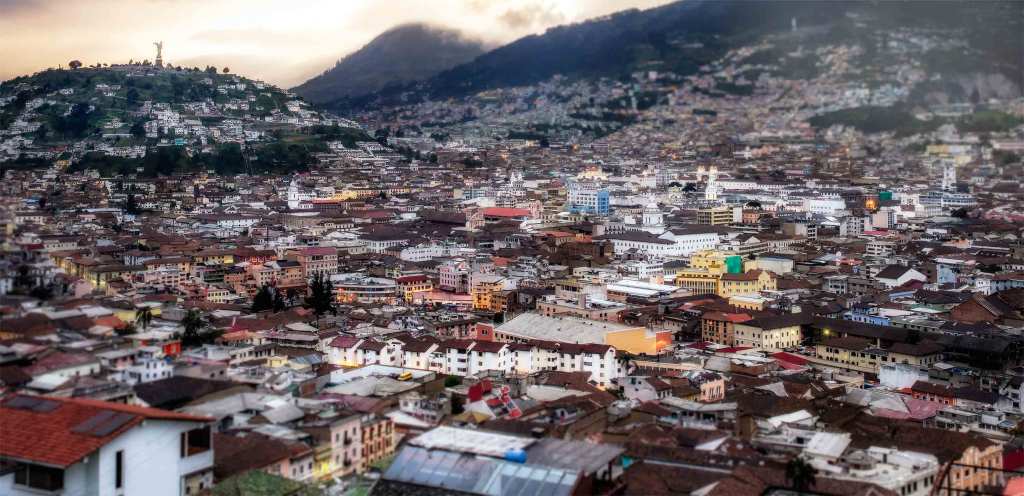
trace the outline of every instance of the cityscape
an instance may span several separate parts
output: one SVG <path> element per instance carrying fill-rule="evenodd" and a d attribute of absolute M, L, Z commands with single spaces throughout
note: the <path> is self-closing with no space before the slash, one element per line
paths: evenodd
<path fill-rule="evenodd" d="M 1024 495 L 1024 2 L 743 0 L 454 2 L 446 16 L 463 21 L 406 20 L 421 9 L 398 1 L 374 6 L 372 26 L 389 26 L 338 49 L 337 61 L 292 76 L 202 44 L 173 19 L 144 26 L 150 44 L 89 42 L 58 60 L 11 52 L 25 34 L 0 34 L 0 53 L 36 71 L 0 75 L 0 389 L 0 495 L 205 496 L 819 495 L 910 496 Z M 50 22 L 57 34 L 79 37 L 84 19 L 52 22 L 57 2 L 0 2 L 0 27 Z M 317 43 L 283 4 L 265 7 L 282 25 L 264 33 Z M 83 0 L 100 9 L 163 9 L 124 0 Z M 238 28 L 242 42 L 257 44 L 260 35 Z M 505 28 L 479 33 L 483 18 Z"/>

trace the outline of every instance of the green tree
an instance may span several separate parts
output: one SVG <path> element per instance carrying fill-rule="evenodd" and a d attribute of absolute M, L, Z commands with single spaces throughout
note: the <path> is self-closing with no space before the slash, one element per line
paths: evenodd
<path fill-rule="evenodd" d="M 14 286 L 27 291 L 33 284 L 33 278 L 31 275 L 31 268 L 27 265 L 20 265 L 17 270 L 17 275 L 14 281 Z"/>
<path fill-rule="evenodd" d="M 189 310 L 181 322 L 184 328 L 184 332 L 182 338 L 182 342 L 183 346 L 189 347 L 197 345 L 202 343 L 201 331 L 205 328 L 207 324 L 198 310 L 193 308 Z"/>
<path fill-rule="evenodd" d="M 135 320 L 135 324 L 142 327 L 145 331 L 153 320 L 154 316 L 150 307 L 146 307 L 136 312 Z"/>
<path fill-rule="evenodd" d="M 141 211 L 138 206 L 136 198 L 134 194 L 128 194 L 126 201 L 125 208 L 125 212 L 129 214 L 136 215 L 140 213 Z"/>
<path fill-rule="evenodd" d="M 786 479 L 789 487 L 799 492 L 804 492 L 811 488 L 815 483 L 815 477 L 818 471 L 807 462 L 801 458 L 797 457 L 789 461 L 786 466 L 785 473 Z"/>
<path fill-rule="evenodd" d="M 334 290 L 333 285 L 328 277 L 321 273 L 317 273 L 310 282 L 309 293 L 305 300 L 305 307 L 312 309 L 316 315 L 318 319 L 327 312 L 336 313 L 334 306 Z"/>
<path fill-rule="evenodd" d="M 465 400 L 460 396 L 455 396 L 453 395 L 451 399 L 451 411 L 452 415 L 458 415 L 466 411 L 464 406 Z"/>
<path fill-rule="evenodd" d="M 268 285 L 264 285 L 257 293 L 254 297 L 251 311 L 254 313 L 273 309 L 274 305 L 274 292 Z"/>
<path fill-rule="evenodd" d="M 35 287 L 29 292 L 29 296 L 44 301 L 49 300 L 53 295 L 53 287 L 50 285 L 40 285 Z"/>
<path fill-rule="evenodd" d="M 273 310 L 275 313 L 280 312 L 286 309 L 287 307 L 284 297 L 281 291 L 275 289 L 274 293 L 273 304 Z"/>
<path fill-rule="evenodd" d="M 146 137 L 146 132 L 144 124 L 142 121 L 137 121 L 130 127 L 130 132 L 133 137 L 141 139 Z"/>

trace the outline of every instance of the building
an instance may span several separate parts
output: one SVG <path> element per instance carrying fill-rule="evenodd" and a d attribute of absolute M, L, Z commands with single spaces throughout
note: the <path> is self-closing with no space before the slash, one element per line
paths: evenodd
<path fill-rule="evenodd" d="M 807 319 L 803 314 L 789 314 L 776 317 L 764 317 L 736 323 L 734 328 L 735 338 L 734 346 L 747 346 L 770 352 L 777 352 L 799 346 L 802 340 L 801 324 Z"/>
<path fill-rule="evenodd" d="M 709 342 L 731 347 L 736 345 L 736 339 L 735 328 L 737 324 L 751 320 L 751 316 L 746 314 L 725 313 L 721 312 L 707 312 L 701 316 L 701 339 L 706 342 Z"/>
<path fill-rule="evenodd" d="M 762 291 L 775 291 L 777 288 L 777 279 L 773 273 L 765 270 L 755 269 L 740 274 L 728 273 L 722 274 L 719 279 L 718 291 L 718 295 L 727 298 L 732 296 L 741 295 L 755 294 Z"/>
<path fill-rule="evenodd" d="M 367 276 L 360 274 L 336 274 L 331 277 L 331 281 L 335 290 L 339 302 L 386 303 L 395 303 L 399 297 L 405 297 L 400 295 L 398 285 L 394 279 Z"/>
<path fill-rule="evenodd" d="M 707 225 L 726 225 L 740 222 L 742 214 L 742 207 L 737 207 L 720 206 L 722 207 L 705 208 L 697 210 L 697 223 Z"/>
<path fill-rule="evenodd" d="M 93 400 L 14 395 L 0 403 L 0 460 L 11 467 L 0 476 L 0 493 L 15 496 L 46 494 L 147 494 L 173 496 L 196 494 L 212 486 L 214 461 L 210 425 L 211 419 L 156 409 Z"/>
<path fill-rule="evenodd" d="M 607 215 L 611 213 L 610 202 L 610 193 L 608 189 L 601 187 L 598 183 L 590 182 L 571 181 L 566 185 L 567 193 L 566 209 L 571 213 L 582 213 L 600 215 Z"/>
<path fill-rule="evenodd" d="M 295 256 L 296 260 L 301 266 L 307 280 L 317 274 L 329 276 L 337 272 L 338 264 L 338 254 L 337 249 L 330 247 L 306 247 L 297 251 Z"/>
<path fill-rule="evenodd" d="M 495 339 L 500 342 L 525 343 L 535 339 L 580 344 L 605 344 L 630 353 L 654 355 L 659 353 L 673 341 L 669 331 L 654 332 L 646 328 L 609 322 L 594 321 L 565 316 L 548 317 L 535 313 L 523 313 L 495 328 Z"/>

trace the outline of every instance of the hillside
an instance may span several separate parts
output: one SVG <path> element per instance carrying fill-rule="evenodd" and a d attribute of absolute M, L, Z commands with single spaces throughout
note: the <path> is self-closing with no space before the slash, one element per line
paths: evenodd
<path fill-rule="evenodd" d="M 377 91 L 388 85 L 424 79 L 463 63 L 470 61 L 484 52 L 485 48 L 482 42 L 469 39 L 456 31 L 424 24 L 417 23 L 398 26 L 382 33 L 362 48 L 338 61 L 334 67 L 296 87 L 292 90 L 311 102 L 321 103 L 344 97 L 356 97 Z"/>
<path fill-rule="evenodd" d="M 96 169 L 103 173 L 140 171 L 145 175 L 167 174 L 202 169 L 223 173 L 300 170 L 314 164 L 314 153 L 326 151 L 330 141 L 339 141 L 348 146 L 368 138 L 355 124 L 325 115 L 273 85 L 231 74 L 220 73 L 215 69 L 165 69 L 135 64 L 46 71 L 0 83 L 0 163 L 4 167 L 27 167 L 47 165 L 56 160 L 67 160 L 72 168 Z"/>
<path fill-rule="evenodd" d="M 804 1 L 708 0 L 686 0 L 647 10 L 631 10 L 576 24 L 556 27 L 540 35 L 526 37 L 422 81 L 391 87 L 361 98 L 343 98 L 330 103 L 329 108 L 357 110 L 384 107 L 401 103 L 466 96 L 490 89 L 534 84 L 557 75 L 582 78 L 606 77 L 621 78 L 634 71 L 655 70 L 687 75 L 695 73 L 702 65 L 715 61 L 732 49 L 756 43 L 766 35 L 790 32 L 796 21 L 792 48 L 812 48 L 830 43 L 871 40 L 873 44 L 889 30 L 903 27 L 963 34 L 968 46 L 935 54 L 925 62 L 926 68 L 939 74 L 970 75 L 997 73 L 1010 79 L 1008 91 L 1020 91 L 1024 45 L 998 42 L 1020 36 L 1024 2 L 992 2 L 956 3 L 936 1 L 900 2 L 831 2 L 828 9 Z M 800 67 L 793 67 L 794 77 L 805 77 Z"/>

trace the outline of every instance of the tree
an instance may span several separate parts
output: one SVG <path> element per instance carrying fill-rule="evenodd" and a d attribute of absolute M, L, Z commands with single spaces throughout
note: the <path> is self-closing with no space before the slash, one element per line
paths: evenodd
<path fill-rule="evenodd" d="M 184 332 L 182 338 L 182 345 L 188 347 L 194 346 L 202 343 L 202 339 L 200 332 L 207 325 L 199 311 L 193 308 L 189 310 L 181 322 L 184 328 Z"/>
<path fill-rule="evenodd" d="M 151 307 L 146 307 L 136 312 L 135 320 L 135 324 L 142 327 L 145 331 L 148 327 L 154 318 Z"/>
<path fill-rule="evenodd" d="M 40 285 L 35 287 L 29 292 L 29 296 L 44 301 L 50 299 L 53 295 L 53 287 L 50 285 Z"/>
<path fill-rule="evenodd" d="M 801 458 L 797 457 L 789 461 L 786 466 L 785 473 L 786 479 L 791 488 L 799 492 L 803 492 L 807 490 L 815 484 L 815 478 L 817 470 L 807 462 Z"/>
<path fill-rule="evenodd" d="M 142 121 L 137 121 L 130 127 L 130 132 L 133 137 L 141 139 L 146 137 L 146 132 L 144 124 Z"/>
<path fill-rule="evenodd" d="M 47 137 L 48 133 L 48 129 L 45 124 L 40 124 L 34 133 L 37 140 L 41 141 L 45 141 Z"/>
<path fill-rule="evenodd" d="M 273 310 L 275 313 L 280 312 L 286 309 L 287 305 L 284 299 L 282 292 L 278 290 L 274 290 L 273 306 Z"/>
<path fill-rule="evenodd" d="M 254 313 L 263 311 L 273 309 L 274 305 L 274 292 L 268 285 L 264 285 L 257 293 L 254 297 L 251 311 Z"/>
<path fill-rule="evenodd" d="M 33 285 L 33 278 L 30 273 L 31 269 L 28 265 L 20 265 L 17 270 L 17 275 L 14 281 L 14 286 L 19 288 L 26 289 Z"/>
<path fill-rule="evenodd" d="M 230 71 L 228 67 L 224 67 L 222 71 L 224 74 L 228 74 Z"/>
<path fill-rule="evenodd" d="M 80 61 L 76 59 L 77 60 L 71 60 L 68 64 L 69 67 L 74 70 L 79 68 L 83 65 Z"/>
<path fill-rule="evenodd" d="M 318 319 L 324 314 L 328 312 L 336 314 L 333 304 L 334 302 L 334 292 L 333 285 L 328 277 L 325 277 L 323 273 L 317 273 L 310 282 L 310 288 L 309 295 L 305 300 L 305 306 L 313 310 Z"/>
<path fill-rule="evenodd" d="M 464 404 L 465 402 L 462 397 L 453 395 L 451 398 L 451 411 L 452 415 L 457 415 L 463 413 L 465 410 Z"/>
<path fill-rule="evenodd" d="M 128 194 L 126 201 L 125 208 L 125 212 L 129 214 L 136 215 L 140 213 L 136 198 L 134 194 Z"/>

